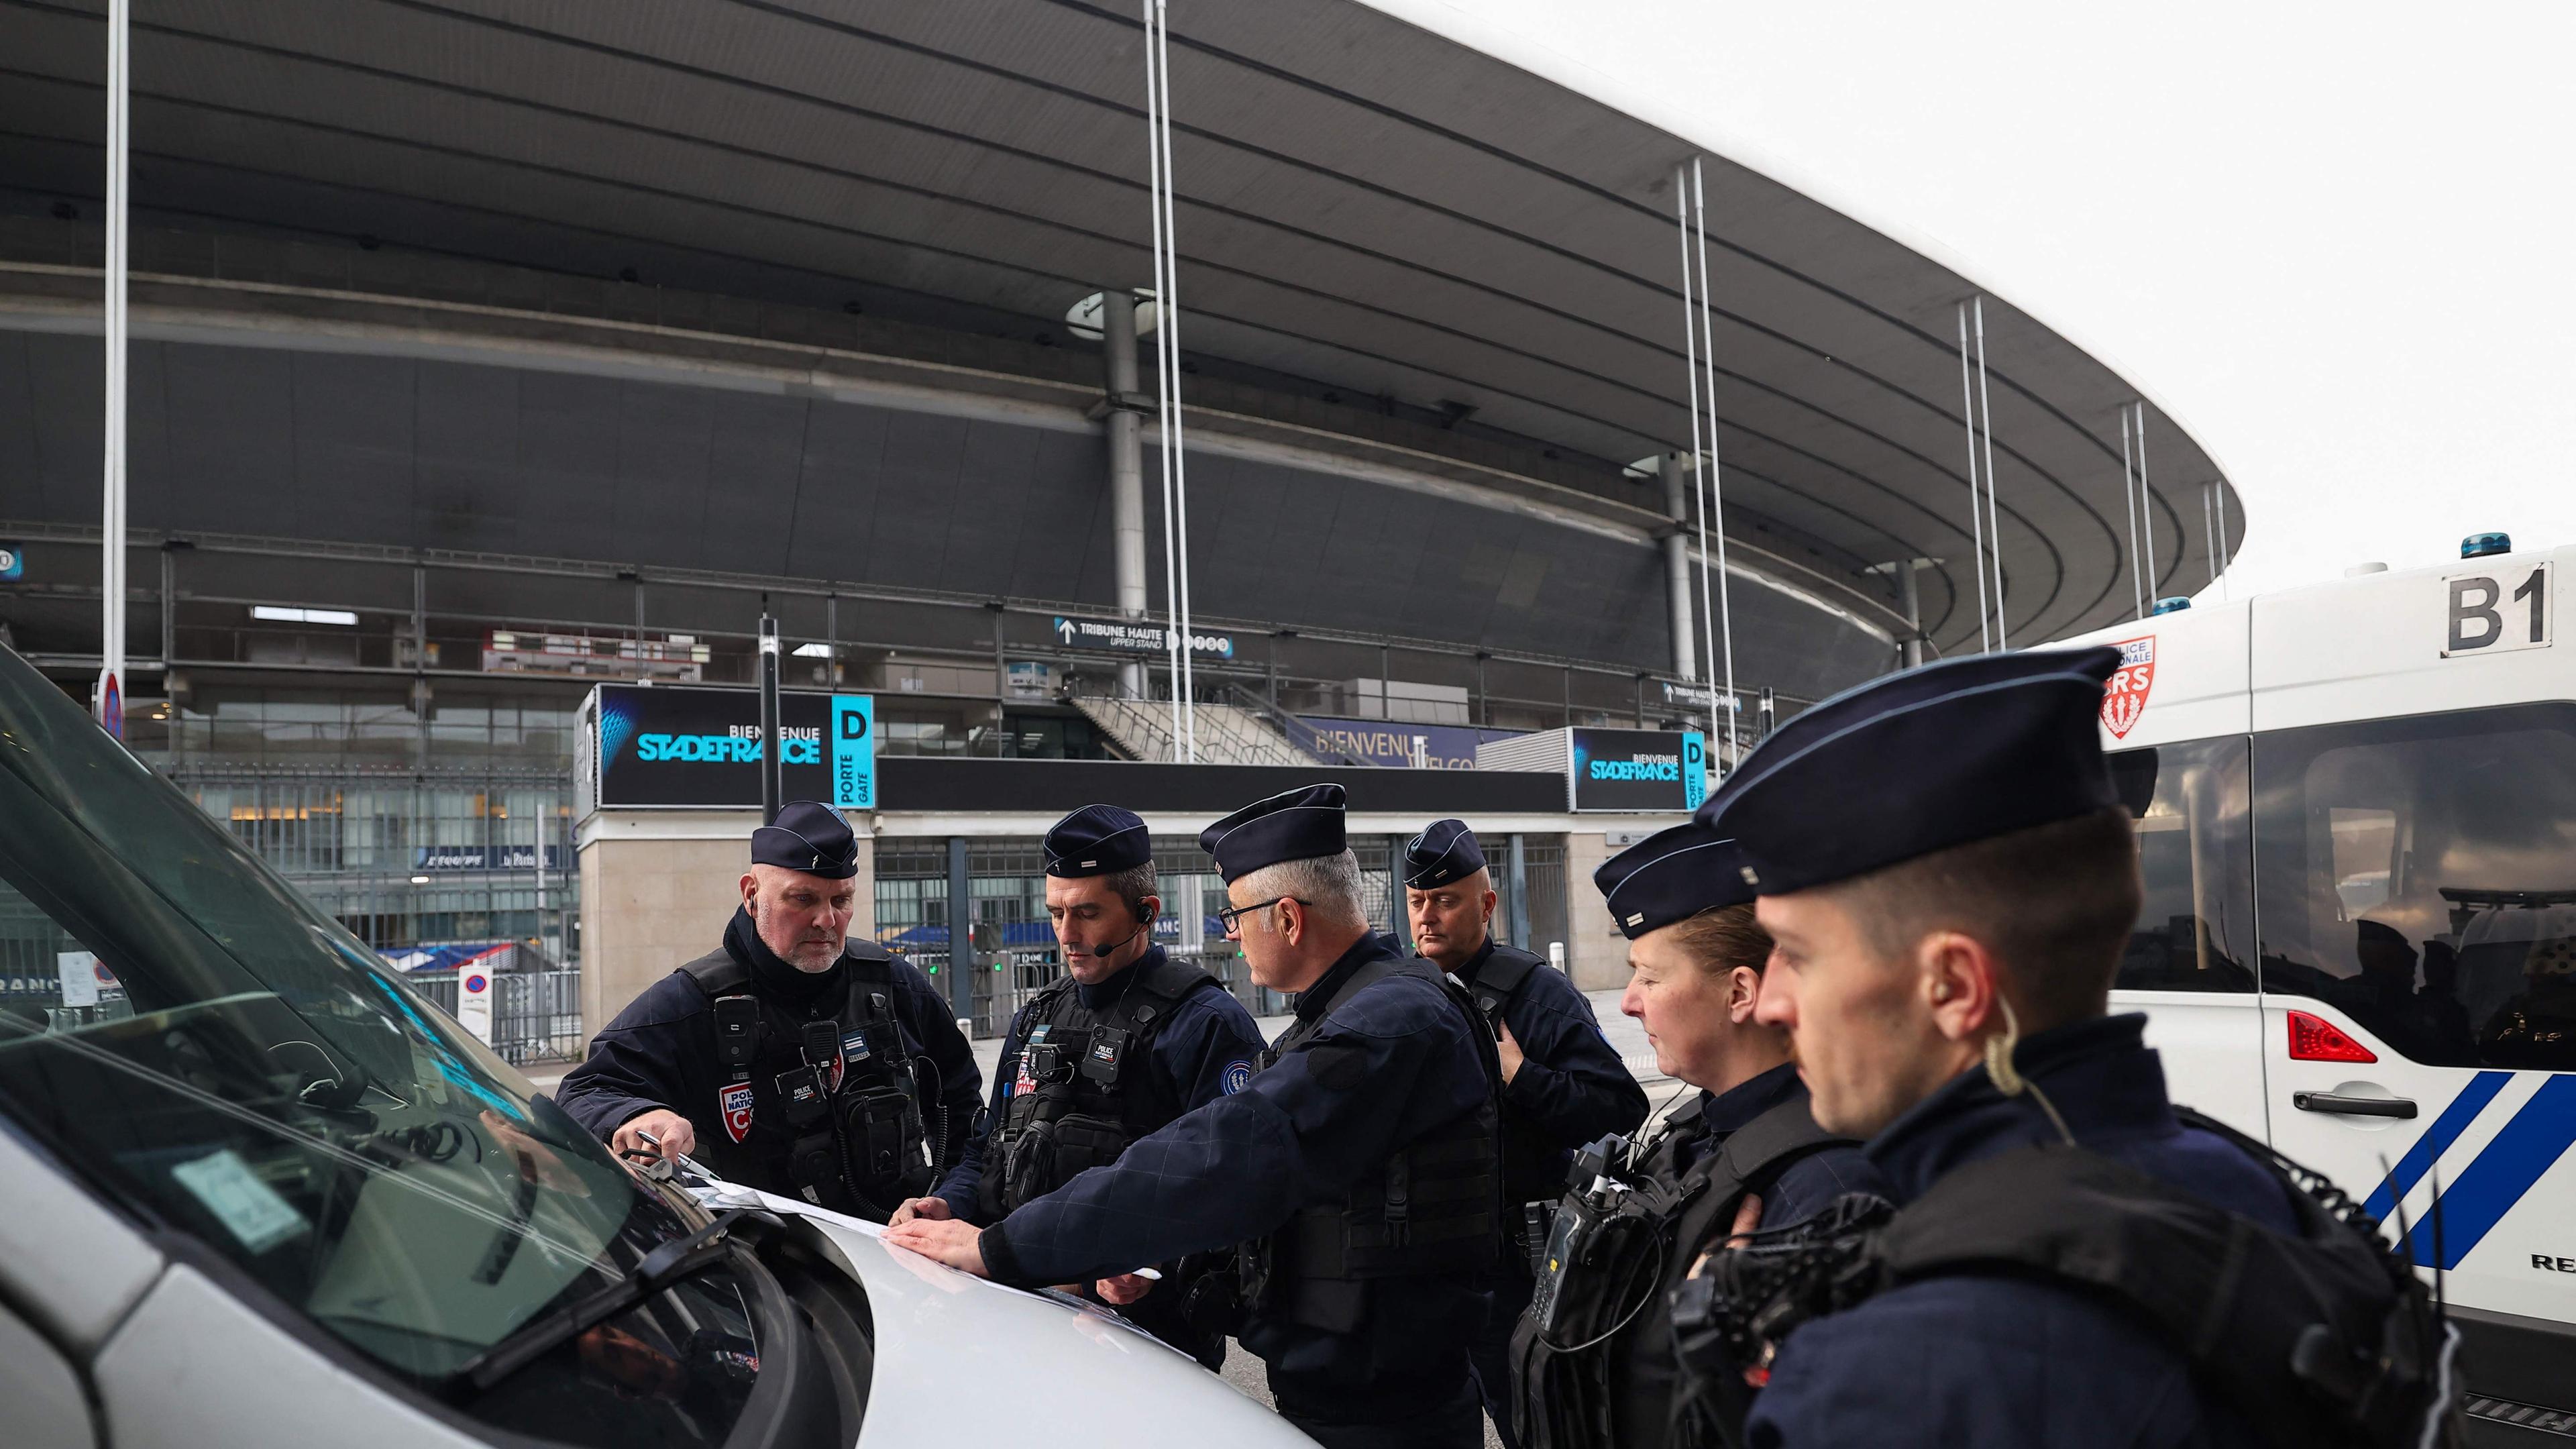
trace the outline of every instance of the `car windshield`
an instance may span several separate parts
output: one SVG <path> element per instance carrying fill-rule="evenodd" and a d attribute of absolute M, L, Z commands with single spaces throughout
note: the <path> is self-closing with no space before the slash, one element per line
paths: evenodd
<path fill-rule="evenodd" d="M 679 1217 L 511 1068 L 406 987 L 371 950 L 305 900 L 93 724 L 61 691 L 0 648 L 0 1111 L 99 1192 L 157 1228 L 194 1238 L 368 1357 L 416 1381 L 442 1380 L 569 1292 L 591 1291 L 620 1276 L 650 1247 L 687 1232 Z"/>

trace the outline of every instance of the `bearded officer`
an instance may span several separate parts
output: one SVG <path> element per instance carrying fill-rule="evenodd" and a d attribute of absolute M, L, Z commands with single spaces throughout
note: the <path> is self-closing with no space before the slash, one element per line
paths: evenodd
<path fill-rule="evenodd" d="M 718 948 L 646 989 L 594 1038 L 588 1058 L 565 1076 L 556 1095 L 561 1106 L 619 1153 L 638 1157 L 691 1155 L 729 1180 L 879 1221 L 929 1184 L 969 1141 L 980 1098 L 980 1072 L 945 1003 L 920 971 L 874 943 L 847 939 L 855 894 L 856 842 L 847 821 L 829 805 L 799 800 L 752 834 L 750 869 L 739 880 L 741 899 Z"/>
<path fill-rule="evenodd" d="M 1485 1409 L 1503 1445 L 1515 1445 L 1510 1338 L 1533 1290 L 1523 1205 L 1552 1201 L 1562 1189 L 1575 1149 L 1605 1135 L 1629 1134 L 1644 1121 L 1649 1106 L 1644 1090 L 1610 1046 L 1586 997 L 1538 956 L 1496 940 L 1490 931 L 1498 898 L 1478 838 L 1461 820 L 1444 818 L 1407 842 L 1402 865 L 1410 927 L 1419 953 L 1462 982 L 1499 1037 L 1507 1250 L 1498 1266 L 1488 1313 L 1471 1349 L 1471 1363 Z"/>
<path fill-rule="evenodd" d="M 1137 815 L 1115 806 L 1090 804 L 1051 827 L 1043 842 L 1047 911 L 1066 961 L 1066 972 L 1015 1015 L 999 1059 L 985 1128 L 931 1195 L 908 1200 L 891 1221 L 950 1219 L 984 1226 L 1118 1155 L 1184 1113 L 1246 1086 L 1263 1042 L 1249 1013 L 1203 968 L 1170 958 L 1151 938 L 1161 907 L 1148 827 Z M 1158 1290 L 1128 1303 L 1123 1314 L 1214 1369 L 1226 1353 L 1222 1334 L 1190 1329 L 1178 1313 L 1192 1278 L 1210 1263 L 1161 1263 Z"/>
<path fill-rule="evenodd" d="M 1236 1338 L 1264 1361 L 1280 1413 L 1332 1449 L 1475 1449 L 1483 1435 L 1465 1348 L 1480 1322 L 1497 1233 L 1496 1065 L 1490 1031 L 1430 962 L 1402 956 L 1368 925 L 1357 864 L 1346 845 L 1342 787 L 1319 784 L 1260 801 L 1214 824 L 1200 837 L 1228 885 L 1224 920 L 1258 983 L 1297 995 L 1297 1014 L 1243 1090 L 1217 1099 L 1134 1144 L 1114 1165 L 1090 1172 L 989 1227 L 918 1220 L 887 1231 L 886 1240 L 1004 1282 L 1029 1285 L 1091 1280 L 1248 1240 Z"/>
<path fill-rule="evenodd" d="M 1788 1331 L 1746 1423 L 1751 1445 L 2232 1446 L 2272 1442 L 2257 1416 L 2288 1413 L 2314 1442 L 2374 1442 L 2336 1415 L 2394 1402 L 2371 1377 L 2409 1357 L 2380 1304 L 2290 1322 L 2270 1339 L 2243 1337 L 2296 1295 L 2229 1296 L 2234 1284 L 2325 1286 L 2327 1279 L 2266 1269 L 2308 1242 L 2363 1253 L 2363 1284 L 2386 1257 L 2380 1244 L 2313 1209 L 2254 1146 L 2178 1118 L 2140 1015 L 2106 1016 L 2108 990 L 2142 900 L 2132 828 L 2106 768 L 2095 719 L 2117 652 L 2096 648 L 1955 660 L 1897 675 L 1819 706 L 1778 729 L 1702 811 L 1741 847 L 1760 922 L 1777 943 L 1756 1016 L 1787 1029 L 1820 1126 L 1861 1139 L 1899 1211 L 1876 1250 L 1978 1237 L 1975 1261 L 1926 1272 Z M 2224 1397 L 2221 1378 L 2275 1373 L 2279 1391 Z M 2072 1242 L 2087 1282 L 2035 1266 Z M 2144 1305 L 2188 1297 L 2178 1333 Z M 2380 1295 L 2413 1278 L 2399 1268 L 2376 1278 Z M 2086 1174 L 2081 1193 L 2052 1186 L 2069 1172 Z M 2202 1232 L 2188 1253 L 2170 1250 L 2182 1230 Z M 2375 1343 L 2345 1339 L 2354 1323 L 2370 1324 Z"/>

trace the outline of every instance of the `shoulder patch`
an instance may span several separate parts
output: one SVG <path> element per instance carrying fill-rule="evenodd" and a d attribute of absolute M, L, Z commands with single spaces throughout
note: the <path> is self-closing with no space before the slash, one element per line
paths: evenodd
<path fill-rule="evenodd" d="M 1238 1060 L 1228 1064 L 1223 1074 L 1222 1088 L 1224 1095 L 1233 1095 L 1245 1089 L 1251 1080 L 1253 1069 L 1248 1061 Z"/>

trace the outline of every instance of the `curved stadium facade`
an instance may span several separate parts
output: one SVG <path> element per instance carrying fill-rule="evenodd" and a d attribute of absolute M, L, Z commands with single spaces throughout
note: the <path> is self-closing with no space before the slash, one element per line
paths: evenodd
<path fill-rule="evenodd" d="M 1105 344 L 1066 320 L 1090 296 L 1149 285 L 1142 31 L 1126 10 L 1069 0 L 670 0 L 592 8 L 507 0 L 162 0 L 134 22 L 130 558 L 134 744 L 379 945 L 512 937 L 570 952 L 572 712 L 601 678 L 745 684 L 764 605 L 798 649 L 788 684 L 873 691 L 889 753 L 1112 758 L 1168 751 L 1115 659 L 1065 644 L 1062 619 L 1117 619 L 1125 584 L 1163 608 L 1160 564 L 1122 578 L 1114 513 Z M 1197 670 L 1205 729 L 1240 759 L 1371 758 L 1370 722 L 1504 731 L 1687 719 L 1706 645 L 1676 638 L 1670 494 L 1692 445 L 1673 176 L 1704 153 L 1734 679 L 1788 710 L 1892 666 L 1916 629 L 1890 565 L 1922 558 L 1919 629 L 1934 653 L 1977 649 L 1980 633 L 1955 308 L 1980 288 L 1935 258 L 1606 102 L 1350 0 L 1175 8 L 1172 91 L 1194 619 L 1233 648 Z M 0 583 L 0 622 L 17 650 L 76 689 L 97 671 L 103 4 L 0 0 L 0 539 L 24 546 L 24 577 Z M 2195 589 L 2241 538 L 2243 512 L 2213 459 L 2153 406 L 2152 560 L 2133 577 L 2118 415 L 2139 389 L 2003 298 L 1984 298 L 2004 615 L 2016 645 L 2104 626 L 2147 595 Z M 1162 536 L 1148 415 L 1144 538 Z"/>

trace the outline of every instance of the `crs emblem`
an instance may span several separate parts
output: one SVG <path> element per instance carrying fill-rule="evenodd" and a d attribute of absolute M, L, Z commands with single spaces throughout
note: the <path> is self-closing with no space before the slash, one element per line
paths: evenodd
<path fill-rule="evenodd" d="M 719 1099 L 720 1113 L 725 1127 L 733 1142 L 740 1144 L 745 1138 L 753 1120 L 753 1089 L 749 1083 L 727 1085 L 720 1089 Z"/>
<path fill-rule="evenodd" d="M 2154 673 L 2155 636 L 2117 642 L 2112 646 L 2120 651 L 2121 661 L 2106 683 L 2100 714 L 2103 725 L 2115 739 L 2124 739 L 2141 717 L 2148 701 Z"/>

